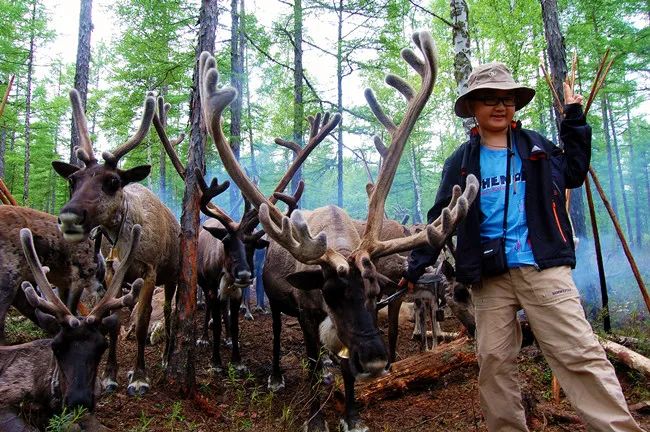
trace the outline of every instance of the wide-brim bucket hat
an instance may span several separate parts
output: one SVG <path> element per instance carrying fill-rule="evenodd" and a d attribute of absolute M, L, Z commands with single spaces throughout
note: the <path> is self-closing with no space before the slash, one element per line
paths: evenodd
<path fill-rule="evenodd" d="M 468 80 L 468 89 L 455 101 L 455 114 L 462 118 L 468 118 L 473 117 L 473 113 L 468 102 L 476 92 L 483 89 L 504 90 L 514 90 L 516 101 L 515 111 L 519 110 L 528 104 L 533 98 L 535 94 L 535 90 L 529 87 L 521 85 L 515 82 L 509 69 L 502 63 L 494 62 L 477 66 L 472 71 Z"/>

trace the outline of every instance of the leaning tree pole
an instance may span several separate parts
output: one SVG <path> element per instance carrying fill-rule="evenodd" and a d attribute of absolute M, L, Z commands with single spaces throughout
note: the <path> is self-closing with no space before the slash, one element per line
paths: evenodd
<path fill-rule="evenodd" d="M 89 76 L 89 67 L 91 54 L 90 49 L 90 45 L 91 33 L 93 28 L 92 21 L 92 0 L 80 0 L 80 6 L 78 42 L 74 82 L 74 87 L 79 93 L 83 107 L 87 107 L 87 99 Z M 79 146 L 79 141 L 77 128 L 73 119 L 71 129 L 70 163 L 78 165 L 79 162 L 75 153 L 74 149 Z"/>
<path fill-rule="evenodd" d="M 200 197 L 195 171 L 205 172 L 205 153 L 206 131 L 203 125 L 199 87 L 199 56 L 204 51 L 214 52 L 218 9 L 216 0 L 202 0 L 199 18 L 199 31 L 196 51 L 192 91 L 190 97 L 190 120 L 191 124 L 188 163 L 186 168 L 185 189 L 182 205 L 180 247 L 180 264 L 176 308 L 173 314 L 172 327 L 169 345 L 169 356 L 167 370 L 167 378 L 178 385 L 181 395 L 189 397 L 194 396 L 196 384 L 194 360 L 195 334 L 194 317 L 196 309 L 197 271 L 197 251 L 200 210 L 199 201 Z"/>

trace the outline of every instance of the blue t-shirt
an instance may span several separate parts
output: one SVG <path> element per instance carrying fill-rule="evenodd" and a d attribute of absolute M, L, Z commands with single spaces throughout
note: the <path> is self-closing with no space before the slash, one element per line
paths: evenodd
<path fill-rule="evenodd" d="M 503 233 L 503 225 L 505 201 L 507 154 L 507 149 L 491 149 L 481 145 L 480 150 L 481 192 L 480 202 L 481 218 L 480 234 L 482 242 L 501 237 Z M 514 155 L 511 160 L 510 174 L 514 173 L 509 189 L 510 199 L 509 197 L 506 239 L 506 254 L 509 268 L 535 264 L 534 258 L 528 235 L 524 200 L 526 183 L 525 175 L 522 171 L 522 161 L 515 147 Z"/>

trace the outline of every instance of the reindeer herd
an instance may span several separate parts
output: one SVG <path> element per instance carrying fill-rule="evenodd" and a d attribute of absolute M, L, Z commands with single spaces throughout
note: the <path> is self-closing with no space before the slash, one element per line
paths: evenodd
<path fill-rule="evenodd" d="M 354 220 L 341 208 L 331 205 L 308 211 L 297 209 L 304 184 L 292 195 L 283 194 L 293 175 L 315 147 L 339 124 L 340 115 L 309 117 L 311 127 L 307 146 L 296 150 L 294 161 L 269 198 L 263 195 L 239 164 L 222 130 L 222 113 L 238 95 L 232 87 L 219 87 L 215 59 L 205 51 L 199 59 L 199 86 L 202 114 L 225 169 L 244 196 L 245 210 L 239 223 L 210 201 L 228 188 L 229 182 L 206 184 L 200 171 L 196 173 L 201 191 L 200 210 L 209 218 L 198 236 L 197 272 L 206 300 L 206 324 L 199 344 L 208 344 L 208 318 L 213 320 L 212 368 L 219 370 L 222 366 L 220 347 L 222 321 L 232 336 L 231 363 L 239 370 L 246 370 L 239 351 L 239 311 L 243 288 L 250 286 L 254 272 L 252 256 L 255 248 L 268 248 L 262 277 L 272 313 L 273 353 L 269 390 L 280 391 L 285 385 L 280 365 L 282 313 L 297 318 L 303 333 L 312 389 L 321 378 L 324 360 L 320 354 L 323 346 L 340 365 L 345 391 L 345 412 L 340 425 L 346 431 L 367 431 L 354 405 L 355 380 L 387 374 L 395 357 L 399 301 L 389 303 L 388 351 L 377 325 L 377 308 L 381 300 L 395 293 L 404 265 L 403 252 L 426 245 L 439 247 L 447 241 L 477 195 L 478 183 L 470 174 L 464 192 L 456 185 L 451 203 L 436 220 L 413 232 L 384 217 L 385 204 L 404 146 L 433 89 L 437 72 L 436 50 L 428 32 L 418 32 L 412 38 L 422 57 L 405 48 L 401 56 L 422 79 L 417 92 L 403 78 L 388 74 L 385 82 L 400 92 L 407 102 L 406 111 L 398 125 L 383 111 L 371 90 L 365 92 L 368 105 L 391 139 L 387 147 L 375 136 L 376 145 L 383 150 L 383 163 L 376 183 L 368 185 L 368 217 L 362 221 Z M 180 176 L 186 173 L 164 130 L 168 105 L 150 94 L 146 97 L 141 124 L 135 134 L 120 146 L 102 154 L 103 163 L 96 160 L 78 92 L 70 92 L 74 120 L 81 139 L 76 154 L 84 167 L 53 161 L 54 170 L 70 183 L 70 198 L 57 217 L 26 208 L 0 206 L 0 217 L 5 227 L 0 233 L 0 344 L 4 343 L 4 320 L 11 304 L 53 337 L 15 346 L 0 346 L 0 427 L 6 410 L 16 409 L 27 398 L 40 403 L 46 413 L 77 406 L 93 409 L 98 391 L 116 391 L 118 369 L 116 347 L 120 324 L 116 310 L 138 303 L 134 329 L 137 342 L 136 364 L 128 374 L 128 395 L 145 395 L 150 385 L 144 357 L 155 286 L 164 286 L 165 341 L 169 341 L 171 305 L 179 272 L 179 222 L 155 194 L 138 183 L 149 175 L 150 165 L 121 169 L 118 161 L 143 141 L 152 123 Z M 328 431 L 318 394 L 313 395 L 304 428 L 309 431 Z M 87 315 L 77 308 L 83 291 L 99 296 L 104 286 L 109 287 Z M 100 383 L 96 378 L 102 354 L 110 348 Z M 278 200 L 286 203 L 286 215 L 277 205 Z M 165 345 L 163 361 L 168 359 L 169 345 Z M 110 246 L 109 261 L 103 260 Z M 100 245 L 103 236 L 110 244 Z"/>

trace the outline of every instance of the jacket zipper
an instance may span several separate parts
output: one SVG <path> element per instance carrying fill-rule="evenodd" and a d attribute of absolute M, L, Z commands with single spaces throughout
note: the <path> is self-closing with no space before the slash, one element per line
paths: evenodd
<path fill-rule="evenodd" d="M 557 211 L 557 207 L 555 201 L 552 202 L 552 207 L 556 223 L 559 231 L 561 235 L 564 242 L 565 243 L 567 243 L 567 240 L 561 226 Z"/>

